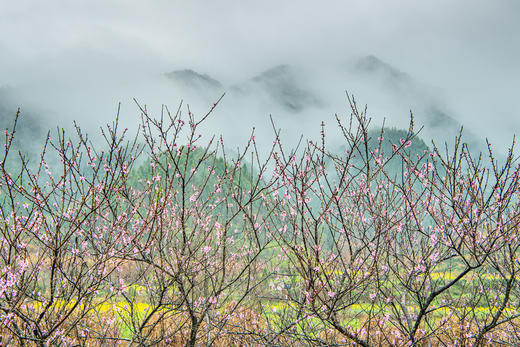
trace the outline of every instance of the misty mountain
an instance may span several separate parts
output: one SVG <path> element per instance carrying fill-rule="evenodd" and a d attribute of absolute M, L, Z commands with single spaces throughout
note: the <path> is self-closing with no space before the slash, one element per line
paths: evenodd
<path fill-rule="evenodd" d="M 411 76 L 404 72 L 400 71 L 392 66 L 384 62 L 372 54 L 367 56 L 363 57 L 354 62 L 353 70 L 359 74 L 363 74 L 368 77 L 378 82 L 382 85 L 395 91 L 403 92 L 408 90 L 415 83 Z"/>
<path fill-rule="evenodd" d="M 207 109 L 208 105 L 211 105 L 218 97 L 224 93 L 225 87 L 219 81 L 207 74 L 197 72 L 191 69 L 184 69 L 180 70 L 176 70 L 163 75 L 172 87 L 171 89 L 175 92 L 176 98 L 186 100 L 191 106 L 195 105 L 200 106 L 200 110 Z"/>
<path fill-rule="evenodd" d="M 200 91 L 211 90 L 223 90 L 223 87 L 221 83 L 207 74 L 201 74 L 190 69 L 183 69 L 170 72 L 165 74 L 166 77 L 173 82 L 183 86 L 189 88 L 195 89 Z"/>
<path fill-rule="evenodd" d="M 243 95 L 257 95 L 260 93 L 266 94 L 272 103 L 285 109 L 292 112 L 298 112 L 307 108 L 320 106 L 321 102 L 318 97 L 305 87 L 299 74 L 295 69 L 288 65 L 279 65 L 269 69 L 250 79 L 233 87 L 233 91 Z"/>
<path fill-rule="evenodd" d="M 370 55 L 360 58 L 349 67 L 349 72 L 368 86 L 368 90 L 374 91 L 375 95 L 384 95 L 383 99 L 387 99 L 391 103 L 398 103 L 406 106 L 413 112 L 416 131 L 424 125 L 421 135 L 428 142 L 433 139 L 439 146 L 445 142 L 453 143 L 454 138 L 458 135 L 462 125 L 456 118 L 442 98 L 436 95 L 436 91 L 432 88 L 417 81 L 410 75 L 381 60 L 377 56 Z M 480 151 L 485 150 L 485 144 L 471 130 L 471 123 L 464 128 L 463 139 L 473 150 Z M 387 118 L 387 124 L 393 125 L 393 115 L 389 114 Z"/>
<path fill-rule="evenodd" d="M 266 106 L 266 112 L 272 111 L 269 107 L 284 110 L 288 112 L 298 112 L 313 107 L 319 106 L 321 102 L 318 97 L 306 88 L 302 80 L 302 74 L 293 67 L 286 65 L 279 65 L 268 69 L 244 81 L 233 84 L 229 86 L 225 86 L 220 82 L 207 74 L 202 74 L 191 69 L 178 70 L 165 74 L 169 81 L 173 82 L 182 92 L 191 93 L 195 92 L 203 94 L 200 96 L 211 96 L 213 99 L 224 91 L 229 91 L 228 95 L 225 99 L 244 99 L 252 98 Z"/>

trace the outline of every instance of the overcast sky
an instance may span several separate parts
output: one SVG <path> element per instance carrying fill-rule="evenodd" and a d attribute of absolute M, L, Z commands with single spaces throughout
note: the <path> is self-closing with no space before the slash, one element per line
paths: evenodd
<path fill-rule="evenodd" d="M 109 120 L 119 100 L 126 106 L 124 117 L 137 118 L 136 108 L 129 102 L 133 96 L 146 103 L 175 105 L 183 97 L 153 90 L 153 78 L 178 68 L 191 68 L 211 75 L 225 83 L 235 83 L 281 62 L 310 68 L 340 65 L 352 56 L 375 55 L 437 91 L 463 123 L 475 122 L 486 135 L 496 138 L 509 138 L 520 129 L 520 105 L 517 101 L 520 82 L 520 0 L 446 0 L 424 1 L 411 0 L 307 1 L 246 1 L 242 0 L 192 1 L 155 0 L 151 1 L 108 0 L 68 1 L 0 1 L 0 86 L 7 86 L 23 91 L 19 106 L 43 107 L 49 110 L 62 110 L 58 117 L 99 124 Z M 369 95 L 360 95 L 364 103 L 378 103 Z M 356 93 L 356 86 L 347 85 L 348 90 Z M 340 96 L 345 90 L 330 90 Z"/>

